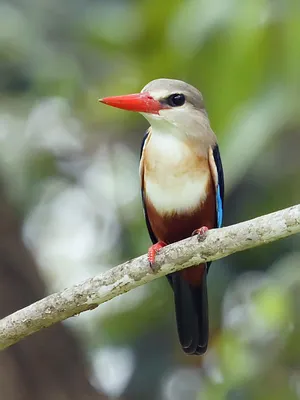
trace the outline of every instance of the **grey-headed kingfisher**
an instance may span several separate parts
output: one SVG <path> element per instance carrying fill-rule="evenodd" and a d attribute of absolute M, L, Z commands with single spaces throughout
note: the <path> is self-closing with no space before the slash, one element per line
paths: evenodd
<path fill-rule="evenodd" d="M 223 217 L 224 181 L 222 165 L 216 137 L 210 126 L 202 95 L 196 88 L 182 81 L 169 79 L 157 79 L 146 85 L 140 93 L 99 99 L 102 103 L 122 109 L 141 113 L 151 124 L 143 139 L 140 157 L 140 174 L 142 198 L 147 228 L 153 244 L 149 249 L 148 254 L 150 265 L 154 263 L 156 254 L 163 246 L 186 238 L 193 234 L 203 234 L 209 229 L 221 227 Z M 177 326 L 180 343 L 186 354 L 204 354 L 207 348 L 209 332 L 208 323 L 207 274 L 210 263 L 206 263 L 171 274 L 167 276 L 174 293 Z"/>

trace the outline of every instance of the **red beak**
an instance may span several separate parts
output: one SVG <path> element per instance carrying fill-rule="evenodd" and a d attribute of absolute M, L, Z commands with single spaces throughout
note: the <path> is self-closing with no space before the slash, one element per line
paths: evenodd
<path fill-rule="evenodd" d="M 152 98 L 149 93 L 137 93 L 139 94 L 134 94 L 118 96 L 108 97 L 99 100 L 99 102 L 118 108 L 131 111 L 147 113 L 158 114 L 161 109 L 166 108 L 159 101 Z"/>

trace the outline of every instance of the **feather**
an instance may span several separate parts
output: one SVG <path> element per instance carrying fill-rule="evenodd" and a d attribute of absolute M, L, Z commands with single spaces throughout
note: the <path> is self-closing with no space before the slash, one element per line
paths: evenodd
<path fill-rule="evenodd" d="M 208 180 L 205 199 L 200 199 L 196 209 L 182 213 L 161 214 L 153 205 L 145 192 L 144 172 L 145 148 L 151 136 L 151 129 L 144 135 L 140 156 L 140 168 L 142 199 L 147 228 L 151 239 L 154 244 L 161 240 L 167 243 L 172 243 L 189 236 L 193 230 L 204 225 L 210 228 L 220 227 L 222 223 L 223 213 L 224 184 L 223 171 L 219 152 L 217 144 L 209 149 L 208 165 L 212 179 Z M 210 262 L 168 275 L 167 278 L 174 292 L 175 307 L 177 327 L 180 343 L 185 353 L 198 355 L 205 353 L 208 343 L 209 330 L 208 321 L 207 283 L 206 278 Z"/>
<path fill-rule="evenodd" d="M 209 155 L 209 160 L 211 171 L 215 186 L 216 194 L 216 208 L 217 216 L 216 227 L 220 228 L 223 222 L 224 202 L 224 177 L 222 164 L 218 145 L 216 144 L 214 148 L 210 148 Z"/>
<path fill-rule="evenodd" d="M 148 216 L 147 208 L 145 203 L 144 182 L 143 160 L 143 157 L 145 146 L 150 136 L 151 132 L 151 128 L 149 128 L 145 133 L 141 144 L 140 157 L 140 169 L 141 189 L 141 193 L 143 209 L 147 228 L 150 238 L 153 244 L 157 243 L 158 241 L 153 232 Z"/>

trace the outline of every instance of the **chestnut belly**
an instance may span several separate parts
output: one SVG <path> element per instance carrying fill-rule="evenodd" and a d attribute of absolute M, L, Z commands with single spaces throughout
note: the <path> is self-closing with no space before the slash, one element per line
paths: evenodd
<path fill-rule="evenodd" d="M 168 244 L 190 237 L 193 231 L 203 226 L 206 226 L 210 229 L 216 227 L 216 215 L 215 192 L 213 187 L 211 187 L 205 200 L 199 203 L 197 207 L 191 210 L 176 212 L 162 214 L 157 212 L 157 211 L 151 202 L 146 196 L 145 200 L 148 218 L 153 232 L 158 241 L 162 241 Z"/>

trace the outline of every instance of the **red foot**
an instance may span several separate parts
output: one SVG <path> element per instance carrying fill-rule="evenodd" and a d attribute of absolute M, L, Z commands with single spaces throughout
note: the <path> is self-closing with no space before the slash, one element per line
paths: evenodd
<path fill-rule="evenodd" d="M 166 246 L 166 243 L 162 241 L 159 241 L 159 242 L 151 246 L 148 251 L 148 258 L 150 265 L 151 269 L 153 269 L 153 265 L 155 261 L 156 255 L 159 250 L 165 246 Z"/>
<path fill-rule="evenodd" d="M 205 235 L 208 230 L 209 230 L 207 226 L 203 226 L 193 231 L 192 236 L 197 235 L 198 235 L 198 240 L 201 240 L 205 238 Z"/>

